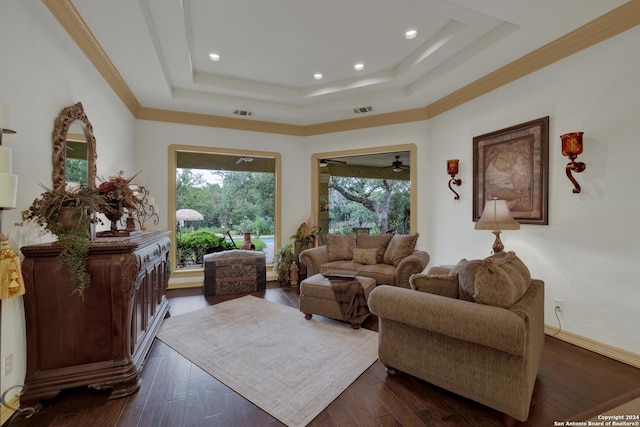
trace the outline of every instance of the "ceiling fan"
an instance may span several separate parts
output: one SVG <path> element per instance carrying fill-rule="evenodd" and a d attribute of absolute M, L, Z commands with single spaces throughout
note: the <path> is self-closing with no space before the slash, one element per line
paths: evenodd
<path fill-rule="evenodd" d="M 331 159 L 321 159 L 319 162 L 319 167 L 323 168 L 328 166 L 329 163 L 345 164 L 348 162 L 344 161 Z"/>
<path fill-rule="evenodd" d="M 395 159 L 396 159 L 392 164 L 393 171 L 397 173 L 400 172 L 405 169 L 409 169 L 411 167 L 403 165 L 403 162 L 399 160 L 401 156 L 397 155 L 396 154 Z"/>
<path fill-rule="evenodd" d="M 242 156 L 234 163 L 237 164 L 238 164 L 246 162 L 248 163 L 253 161 L 254 159 L 255 158 L 249 157 Z"/>

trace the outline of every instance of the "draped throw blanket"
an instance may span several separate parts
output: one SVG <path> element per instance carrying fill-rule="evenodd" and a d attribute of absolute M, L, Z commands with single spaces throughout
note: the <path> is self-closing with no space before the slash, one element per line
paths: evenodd
<path fill-rule="evenodd" d="M 328 277 L 336 300 L 346 321 L 350 321 L 355 318 L 370 313 L 367 302 L 363 286 L 357 279 Z"/>

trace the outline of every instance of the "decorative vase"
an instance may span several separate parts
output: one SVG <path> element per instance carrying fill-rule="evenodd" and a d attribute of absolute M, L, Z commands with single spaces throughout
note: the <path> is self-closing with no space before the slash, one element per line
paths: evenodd
<path fill-rule="evenodd" d="M 61 226 L 66 230 L 70 230 L 78 226 L 80 222 L 81 216 L 81 208 L 74 206 L 62 206 L 59 211 L 58 220 Z"/>
<path fill-rule="evenodd" d="M 119 232 L 118 227 L 118 223 L 122 217 L 123 213 L 123 209 L 119 202 L 109 202 L 110 210 L 106 210 L 104 213 L 105 217 L 110 221 L 110 232 L 101 232 L 100 234 L 103 236 L 116 236 Z"/>

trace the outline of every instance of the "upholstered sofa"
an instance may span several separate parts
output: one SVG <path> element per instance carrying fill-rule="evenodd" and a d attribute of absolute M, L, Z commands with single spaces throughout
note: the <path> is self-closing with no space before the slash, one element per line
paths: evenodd
<path fill-rule="evenodd" d="M 403 235 L 373 235 L 349 233 L 344 235 L 338 235 L 328 234 L 324 236 L 326 244 L 315 248 L 307 249 L 301 252 L 299 260 L 306 268 L 309 277 L 320 272 L 324 269 L 340 269 L 357 270 L 359 276 L 369 277 L 375 279 L 377 284 L 382 284 L 409 288 L 409 277 L 413 274 L 423 272 L 427 266 L 430 258 L 427 252 L 415 249 L 419 234 Z"/>
<path fill-rule="evenodd" d="M 531 399 L 544 344 L 544 282 L 530 278 L 529 269 L 511 252 L 496 255 L 482 260 L 462 261 L 456 266 L 431 268 L 428 272 L 414 275 L 410 278 L 411 290 L 379 285 L 371 294 L 368 301 L 371 312 L 379 318 L 379 359 L 391 374 L 401 371 L 502 412 L 507 425 L 514 425 L 516 420 L 525 421 L 528 417 Z"/>

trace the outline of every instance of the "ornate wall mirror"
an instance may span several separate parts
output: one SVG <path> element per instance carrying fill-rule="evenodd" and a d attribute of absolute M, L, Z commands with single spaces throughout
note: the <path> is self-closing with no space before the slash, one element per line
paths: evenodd
<path fill-rule="evenodd" d="M 53 169 L 52 176 L 54 189 L 64 187 L 69 183 L 81 184 L 91 188 L 95 188 L 95 181 L 97 172 L 96 165 L 97 156 L 96 151 L 96 143 L 92 126 L 85 113 L 81 101 L 63 109 L 55 120 L 52 138 L 53 146 Z"/>

